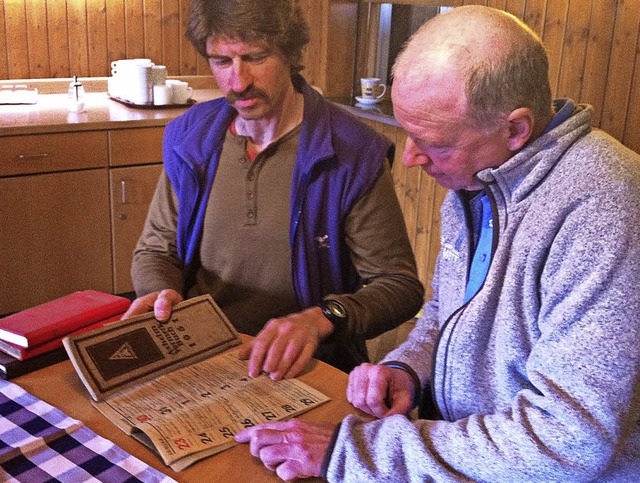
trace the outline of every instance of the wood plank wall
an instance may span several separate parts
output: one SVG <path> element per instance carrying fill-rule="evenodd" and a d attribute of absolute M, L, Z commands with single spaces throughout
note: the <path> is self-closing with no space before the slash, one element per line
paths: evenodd
<path fill-rule="evenodd" d="M 166 64 L 170 75 L 208 75 L 207 63 L 198 56 L 183 34 L 189 0 L 0 0 L 0 79 L 53 78 L 109 76 L 110 62 L 122 58 L 148 57 L 158 64 Z M 550 52 L 552 86 L 556 96 L 568 96 L 595 107 L 595 123 L 636 151 L 640 151 L 640 11 L 640 0 L 450 0 L 451 4 L 484 4 L 506 10 L 522 18 L 543 38 Z M 323 88 L 328 95 L 340 95 L 344 79 L 350 78 L 349 51 L 355 39 L 350 37 L 355 20 L 355 0 L 299 0 L 311 27 L 311 41 L 306 53 L 306 75 L 309 81 Z M 435 4 L 435 0 L 412 0 L 416 3 Z"/>
<path fill-rule="evenodd" d="M 575 100 L 593 105 L 595 110 L 594 125 L 602 128 L 631 148 L 640 152 L 640 0 L 442 0 L 443 4 L 463 5 L 482 4 L 505 10 L 524 20 L 543 40 L 549 52 L 551 86 L 555 97 L 570 97 Z M 409 3 L 429 5 L 439 4 L 439 0 L 395 0 L 395 3 Z M 374 10 L 385 0 L 366 0 Z M 367 36 L 364 17 L 361 24 L 362 35 Z M 369 57 L 376 52 L 361 52 L 362 56 Z M 360 69 L 367 69 L 364 63 Z"/>

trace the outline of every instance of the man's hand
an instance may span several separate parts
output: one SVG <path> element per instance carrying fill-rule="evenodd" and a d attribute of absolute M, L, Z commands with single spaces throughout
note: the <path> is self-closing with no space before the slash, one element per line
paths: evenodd
<path fill-rule="evenodd" d="M 276 319 L 271 319 L 257 336 L 250 342 L 245 344 L 240 350 L 239 355 L 240 359 L 249 359 L 249 376 L 256 377 L 263 371 L 269 373 L 272 379 L 278 380 L 297 376 L 304 368 L 315 352 L 321 340 L 327 337 L 333 330 L 333 325 L 322 313 L 320 307 L 314 307 L 304 311 Z"/>
<path fill-rule="evenodd" d="M 334 425 L 327 423 L 306 423 L 295 419 L 287 422 L 271 422 L 244 429 L 235 436 L 236 441 L 243 443 L 250 442 L 250 451 L 252 455 L 258 457 L 269 470 L 274 471 L 282 480 L 289 481 L 296 478 L 317 477 L 321 475 L 321 466 L 335 427 Z"/>
<path fill-rule="evenodd" d="M 353 406 L 379 418 L 390 416 L 396 414 L 403 414 L 407 415 L 413 406 L 414 395 L 417 389 L 411 376 L 403 370 L 382 365 L 365 363 L 357 367 L 350 373 L 347 391 L 347 399 Z"/>
<path fill-rule="evenodd" d="M 171 316 L 173 306 L 183 301 L 183 297 L 177 292 L 171 289 L 167 289 L 159 292 L 154 292 L 138 298 L 134 300 L 129 308 L 122 317 L 121 319 L 125 319 L 137 315 L 153 311 L 156 319 L 162 322 L 167 321 Z"/>

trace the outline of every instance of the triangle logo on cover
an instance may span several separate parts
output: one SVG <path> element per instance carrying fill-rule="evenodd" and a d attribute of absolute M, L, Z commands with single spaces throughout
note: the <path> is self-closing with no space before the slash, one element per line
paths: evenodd
<path fill-rule="evenodd" d="M 109 358 L 109 360 L 133 360 L 138 358 L 134 350 L 128 342 L 121 345 Z"/>

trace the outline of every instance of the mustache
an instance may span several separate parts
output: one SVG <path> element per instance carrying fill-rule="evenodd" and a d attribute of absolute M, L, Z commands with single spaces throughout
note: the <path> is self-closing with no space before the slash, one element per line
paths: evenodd
<path fill-rule="evenodd" d="M 238 100 L 243 100 L 253 98 L 268 98 L 267 93 L 261 89 L 251 86 L 250 87 L 241 92 L 229 91 L 225 96 L 228 102 L 231 104 Z"/>

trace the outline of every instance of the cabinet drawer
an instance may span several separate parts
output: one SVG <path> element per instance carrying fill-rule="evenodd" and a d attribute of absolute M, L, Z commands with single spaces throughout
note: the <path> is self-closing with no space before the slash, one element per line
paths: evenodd
<path fill-rule="evenodd" d="M 63 171 L 86 168 L 106 167 L 108 162 L 107 139 L 107 131 L 90 131 L 84 132 L 24 135 L 0 137 L 0 176 Z"/>
<path fill-rule="evenodd" d="M 162 143 L 164 131 L 164 127 L 153 127 L 151 128 L 143 128 L 111 130 L 109 133 L 110 153 L 111 156 L 110 161 L 111 166 L 120 166 L 142 164 L 150 164 L 162 162 Z"/>

